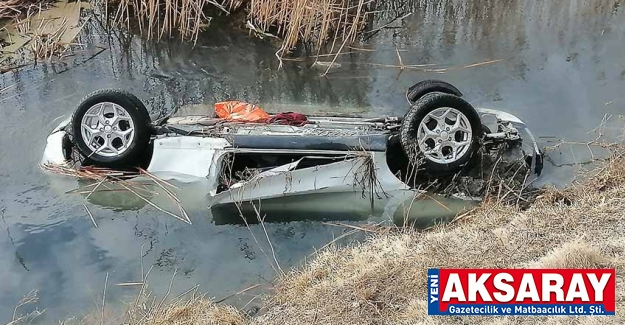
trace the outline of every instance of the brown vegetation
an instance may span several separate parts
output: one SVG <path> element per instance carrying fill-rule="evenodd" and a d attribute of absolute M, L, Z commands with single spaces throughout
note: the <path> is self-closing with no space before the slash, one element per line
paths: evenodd
<path fill-rule="evenodd" d="M 28 12 L 32 10 L 39 10 L 43 7 L 47 6 L 52 0 L 0 0 L 0 19 L 11 18 L 15 18 L 24 15 Z"/>
<path fill-rule="evenodd" d="M 90 183 L 68 192 L 68 194 L 78 194 L 85 195 L 85 202 L 93 193 L 108 192 L 127 192 L 159 211 L 164 213 L 190 225 L 191 221 L 176 192 L 179 188 L 166 181 L 155 176 L 140 167 L 135 170 L 126 170 L 124 171 L 94 166 L 79 166 L 80 162 L 75 161 L 71 164 L 63 165 L 56 165 L 44 164 L 40 166 L 43 170 L 80 179 L 93 181 Z M 179 215 L 166 210 L 152 202 L 147 196 L 159 194 L 154 190 L 160 190 L 180 212 Z M 83 203 L 84 208 L 91 219 L 93 224 L 97 229 L 98 225 L 87 206 Z M 144 176 L 144 179 L 132 179 L 137 176 Z"/>
<path fill-rule="evenodd" d="M 357 0 L 268 0 L 250 1 L 228 0 L 110 0 L 114 21 L 130 27 L 130 17 L 137 18 L 140 31 L 148 37 L 155 37 L 171 36 L 173 32 L 177 32 L 185 39 L 196 41 L 200 31 L 210 23 L 211 17 L 206 14 L 207 9 L 212 8 L 229 16 L 232 11 L 243 10 L 247 12 L 247 28 L 261 37 L 271 36 L 284 38 L 279 54 L 285 53 L 301 42 L 311 42 L 319 46 L 331 39 L 333 48 L 341 46 L 346 42 L 355 40 L 358 33 L 364 26 L 367 15 L 366 7 L 371 1 Z M 270 33 L 274 30 L 276 35 Z"/>
<path fill-rule="evenodd" d="M 246 316 L 231 306 L 219 306 L 197 293 L 197 287 L 182 295 L 173 299 L 170 303 L 164 303 L 162 299 L 157 299 L 149 293 L 142 287 L 142 292 L 136 300 L 128 303 L 128 308 L 125 313 L 118 314 L 109 310 L 95 312 L 81 318 L 72 318 L 59 323 L 63 325 L 109 325 L 116 324 L 139 325 L 242 325 L 247 324 Z M 26 324 L 23 322 L 14 322 L 6 325 Z"/>
<path fill-rule="evenodd" d="M 191 299 L 181 300 L 162 306 L 155 306 L 147 310 L 142 310 L 140 305 L 133 311 L 128 313 L 128 318 L 124 319 L 123 323 L 128 324 L 143 324 L 147 325 L 166 324 L 179 325 L 177 324 L 194 325 L 242 325 L 246 323 L 246 317 L 234 308 L 229 306 L 218 306 L 208 300 L 198 296 L 193 296 Z"/>
<path fill-rule="evenodd" d="M 49 0 L 39 1 L 32 0 L 16 2 L 12 1 L 5 1 L 12 4 L 10 11 L 13 15 L 0 11 L 0 17 L 11 18 L 3 21 L 3 25 L 0 29 L 0 71 L 5 72 L 21 66 L 31 60 L 47 60 L 64 57 L 69 49 L 78 45 L 74 41 L 85 24 L 81 21 L 81 10 L 90 6 L 87 2 L 64 0 L 53 1 Z M 0 9 L 4 8 L 0 0 Z"/>
<path fill-rule="evenodd" d="M 109 2 L 116 7 L 113 20 L 116 22 L 130 27 L 130 22 L 131 18 L 136 19 L 139 25 L 140 32 L 145 34 L 148 38 L 155 36 L 159 39 L 165 35 L 171 36 L 172 32 L 176 31 L 185 39 L 196 41 L 201 28 L 208 26 L 210 18 L 204 14 L 205 7 L 209 4 L 220 5 L 215 2 L 208 0 L 150 0 L 146 1 L 136 0 L 118 0 Z"/>
<path fill-rule="evenodd" d="M 319 49 L 326 41 L 332 41 L 332 48 L 342 47 L 345 42 L 351 42 L 355 40 L 359 32 L 364 26 L 367 15 L 366 4 L 364 0 L 262 0 L 258 1 L 251 1 L 248 11 L 248 17 L 259 26 L 261 30 L 268 31 L 272 27 L 277 27 L 277 34 L 283 37 L 282 52 L 287 52 L 301 42 L 314 42 Z"/>

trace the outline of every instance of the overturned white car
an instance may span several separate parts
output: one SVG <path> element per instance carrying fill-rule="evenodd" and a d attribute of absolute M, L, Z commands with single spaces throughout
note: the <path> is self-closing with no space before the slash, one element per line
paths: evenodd
<path fill-rule="evenodd" d="M 206 116 L 166 117 L 152 121 L 144 104 L 132 94 L 117 90 L 101 90 L 86 96 L 71 118 L 60 124 L 48 138 L 42 164 L 79 166 L 92 165 L 122 169 L 142 168 L 165 179 L 175 179 L 186 182 L 200 179 L 207 184 L 210 204 L 214 211 L 235 212 L 257 211 L 257 205 L 262 204 L 263 212 L 280 211 L 290 214 L 303 214 L 319 210 L 319 204 L 324 205 L 324 214 L 344 213 L 359 209 L 379 210 L 394 214 L 399 206 L 423 189 L 424 179 L 441 178 L 480 167 L 478 151 L 487 152 L 495 149 L 518 150 L 527 166 L 539 175 L 542 168 L 542 155 L 532 135 L 520 119 L 508 113 L 489 109 L 473 108 L 456 88 L 442 81 L 423 81 L 410 88 L 406 94 L 410 105 L 405 117 L 362 118 L 358 117 L 307 117 L 306 123 L 295 125 L 276 123 L 245 123 Z M 347 197 L 361 199 L 362 207 L 346 202 Z"/>

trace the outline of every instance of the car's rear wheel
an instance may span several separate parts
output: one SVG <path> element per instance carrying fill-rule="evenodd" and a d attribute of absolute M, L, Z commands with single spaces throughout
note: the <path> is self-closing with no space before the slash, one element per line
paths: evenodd
<path fill-rule="evenodd" d="M 149 115 L 144 105 L 135 96 L 130 96 L 124 91 L 107 89 L 94 92 L 86 97 L 81 103 L 72 118 L 71 131 L 75 144 L 82 155 L 98 165 L 109 167 L 116 167 L 132 165 L 139 162 L 148 147 L 151 134 Z"/>
<path fill-rule="evenodd" d="M 408 101 L 412 106 L 415 102 L 423 96 L 428 93 L 435 92 L 440 92 L 445 93 L 459 97 L 463 96 L 462 92 L 454 86 L 446 82 L 438 80 L 426 80 L 418 83 L 410 87 L 406 93 L 406 97 Z"/>
<path fill-rule="evenodd" d="M 454 173 L 458 171 L 465 166 L 479 146 L 479 140 L 483 133 L 479 116 L 475 109 L 466 101 L 454 95 L 436 92 L 426 94 L 417 100 L 405 117 L 400 130 L 400 138 L 402 147 L 411 162 L 416 165 L 421 159 L 425 165 L 425 171 L 432 172 Z"/>

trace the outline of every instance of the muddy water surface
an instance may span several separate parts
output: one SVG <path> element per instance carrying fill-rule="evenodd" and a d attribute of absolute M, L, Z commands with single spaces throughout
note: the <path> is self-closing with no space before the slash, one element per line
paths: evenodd
<path fill-rule="evenodd" d="M 69 116 L 83 95 L 102 87 L 127 88 L 145 100 L 153 112 L 166 112 L 183 105 L 208 104 L 231 97 L 261 104 L 269 110 L 330 111 L 375 115 L 384 114 L 402 115 L 407 108 L 403 94 L 408 85 L 427 78 L 441 78 L 458 86 L 475 105 L 506 110 L 523 118 L 543 143 L 557 136 L 573 141 L 586 141 L 596 136 L 587 132 L 600 124 L 604 115 L 625 113 L 625 15 L 618 1 L 470 1 L 427 1 L 385 2 L 387 12 L 373 23 L 374 28 L 410 11 L 414 14 L 387 27 L 358 47 L 376 50 L 339 57 L 340 68 L 332 69 L 324 79 L 318 76 L 324 69 L 310 68 L 311 62 L 284 62 L 284 69 L 276 72 L 275 48 L 265 42 L 232 32 L 229 26 L 214 24 L 194 48 L 174 41 L 157 44 L 119 33 L 108 39 L 94 20 L 87 27 L 86 50 L 57 63 L 40 65 L 2 76 L 0 83 L 1 116 L 0 201 L 1 224 L 0 247 L 0 321 L 9 321 L 15 304 L 32 289 L 39 289 L 39 307 L 48 309 L 40 321 L 46 323 L 95 309 L 108 274 L 107 306 L 134 296 L 137 288 L 118 287 L 113 284 L 141 280 L 141 259 L 145 269 L 154 264 L 149 280 L 156 292 L 166 292 L 173 272 L 177 272 L 172 291 L 179 293 L 197 284 L 211 296 L 221 297 L 256 283 L 267 284 L 276 276 L 247 229 L 239 225 L 215 225 L 197 187 L 183 188 L 183 196 L 194 226 L 189 226 L 167 216 L 126 195 L 93 195 L 88 203 L 100 227 L 94 228 L 82 207 L 83 197 L 64 193 L 80 185 L 75 180 L 43 174 L 38 167 L 46 137 L 61 115 Z M 280 264 L 284 269 L 299 264 L 302 259 L 340 234 L 342 229 L 327 226 L 314 219 L 266 225 Z M 540 183 L 566 184 L 589 155 L 588 151 L 569 147 L 551 153 Z M 504 62 L 440 73 L 387 67 L 399 64 L 398 51 L 404 64 L 437 64 L 436 68 L 458 67 L 503 58 Z M 242 295 L 230 301 L 244 306 L 253 296 Z M 261 227 L 251 226 L 257 238 L 264 238 Z M 100 46 L 108 49 L 94 57 Z"/>

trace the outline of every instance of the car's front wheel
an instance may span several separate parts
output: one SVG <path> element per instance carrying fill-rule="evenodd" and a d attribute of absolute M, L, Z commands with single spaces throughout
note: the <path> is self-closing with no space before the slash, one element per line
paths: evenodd
<path fill-rule="evenodd" d="M 411 162 L 417 163 L 422 156 L 426 171 L 432 172 L 454 173 L 464 167 L 478 148 L 479 140 L 483 133 L 479 116 L 476 110 L 467 102 L 461 98 L 454 95 L 438 92 L 433 92 L 424 95 L 416 101 L 404 118 L 400 131 L 401 145 Z"/>
<path fill-rule="evenodd" d="M 115 167 L 132 165 L 141 160 L 149 145 L 151 133 L 149 115 L 144 105 L 139 102 L 134 96 L 129 96 L 125 91 L 105 89 L 97 91 L 86 96 L 74 113 L 71 123 L 71 133 L 73 140 L 81 154 L 98 165 L 108 167 Z"/>

